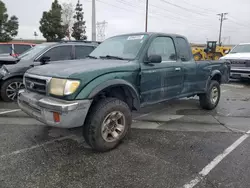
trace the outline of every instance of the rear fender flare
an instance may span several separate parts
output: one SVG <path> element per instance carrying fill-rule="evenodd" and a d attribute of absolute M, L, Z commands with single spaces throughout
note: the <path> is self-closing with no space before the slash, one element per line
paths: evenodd
<path fill-rule="evenodd" d="M 209 87 L 209 85 L 211 81 L 214 76 L 219 75 L 221 78 L 222 76 L 222 75 L 220 71 L 218 70 L 213 70 L 210 75 L 207 81 L 206 86 L 206 92 Z"/>

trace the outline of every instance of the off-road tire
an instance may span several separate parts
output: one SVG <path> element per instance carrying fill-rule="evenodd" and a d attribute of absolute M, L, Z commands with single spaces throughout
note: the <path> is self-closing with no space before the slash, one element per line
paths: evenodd
<path fill-rule="evenodd" d="M 193 56 L 195 61 L 199 61 L 202 60 L 202 55 L 199 53 L 195 53 Z"/>
<path fill-rule="evenodd" d="M 118 146 L 122 140 L 126 137 L 129 132 L 132 121 L 132 118 L 131 111 L 128 105 L 124 102 L 118 99 L 114 98 L 105 98 L 97 102 L 91 107 L 85 122 L 83 129 L 83 135 L 85 140 L 87 144 L 91 146 L 92 149 L 99 152 L 103 152 L 111 150 Z M 103 139 L 101 132 L 102 124 L 105 118 L 108 114 L 112 112 L 113 111 L 119 111 L 123 113 L 125 117 L 125 126 L 124 131 L 119 139 L 119 140 L 112 142 L 108 142 Z"/>
<path fill-rule="evenodd" d="M 221 56 L 222 58 L 222 54 L 220 53 L 215 53 L 213 56 L 213 60 L 219 60 L 220 58 Z"/>
<path fill-rule="evenodd" d="M 1 97 L 3 101 L 7 102 L 11 102 L 16 100 L 18 98 L 15 98 L 15 100 L 10 99 L 7 95 L 6 91 L 8 87 L 11 83 L 18 82 L 23 83 L 23 79 L 21 78 L 13 78 L 8 80 L 7 80 L 2 83 L 1 89 L 0 93 L 1 91 Z"/>
<path fill-rule="evenodd" d="M 200 105 L 203 109 L 210 110 L 215 109 L 218 104 L 220 99 L 221 89 L 220 91 L 220 86 L 219 82 L 215 80 L 211 80 L 210 85 L 209 85 L 206 93 L 204 94 L 200 94 L 199 97 Z M 213 87 L 217 87 L 218 91 L 218 98 L 216 102 L 214 103 L 213 104 L 211 100 L 212 94 L 212 89 Z"/>

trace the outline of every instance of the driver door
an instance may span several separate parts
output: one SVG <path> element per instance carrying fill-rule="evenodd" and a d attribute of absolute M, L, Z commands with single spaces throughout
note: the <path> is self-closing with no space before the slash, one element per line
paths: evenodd
<path fill-rule="evenodd" d="M 141 63 L 141 79 L 140 83 L 141 87 L 140 89 L 141 95 L 141 102 L 142 106 L 155 103 L 169 99 L 174 97 L 179 94 L 179 89 L 176 89 L 176 78 L 181 76 L 181 71 L 176 72 L 174 65 L 177 63 L 177 57 L 176 50 L 173 39 L 168 36 L 161 36 L 154 38 L 149 47 L 145 59 L 147 60 L 150 55 L 159 55 L 163 58 L 161 63 Z"/>

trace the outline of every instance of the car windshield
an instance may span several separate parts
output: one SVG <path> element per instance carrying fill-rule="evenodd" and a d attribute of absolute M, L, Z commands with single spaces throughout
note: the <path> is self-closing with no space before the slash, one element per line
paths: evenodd
<path fill-rule="evenodd" d="M 46 44 L 40 44 L 38 45 L 34 46 L 36 47 L 31 48 L 20 55 L 18 58 L 25 60 L 28 60 L 33 58 L 37 55 L 44 49 L 50 45 Z"/>
<path fill-rule="evenodd" d="M 250 53 L 250 44 L 241 44 L 243 45 L 239 45 L 232 49 L 233 50 L 229 53 Z"/>
<path fill-rule="evenodd" d="M 102 58 L 106 58 L 123 59 L 130 60 L 135 59 L 144 42 L 145 42 L 148 35 L 123 35 L 121 36 L 117 36 L 110 38 L 106 40 L 95 49 L 90 55 L 90 57 Z"/>

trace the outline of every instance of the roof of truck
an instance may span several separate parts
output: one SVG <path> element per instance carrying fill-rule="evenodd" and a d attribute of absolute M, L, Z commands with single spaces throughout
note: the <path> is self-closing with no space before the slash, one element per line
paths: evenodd
<path fill-rule="evenodd" d="M 172 36 L 185 37 L 185 36 L 177 34 L 169 33 L 155 32 L 137 32 L 133 33 L 129 33 L 120 35 L 118 36 L 134 35 L 168 35 Z"/>

